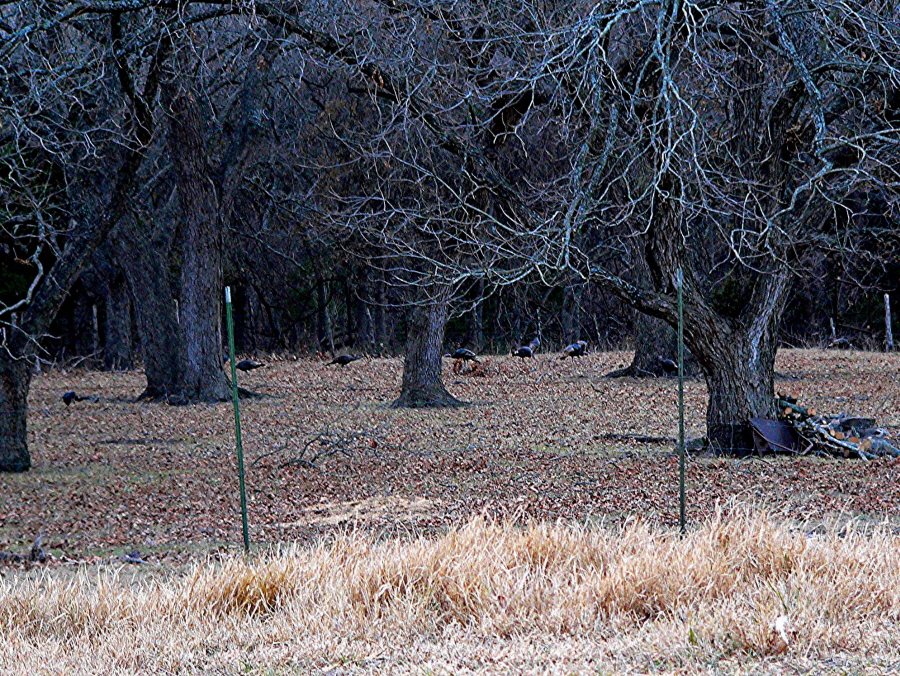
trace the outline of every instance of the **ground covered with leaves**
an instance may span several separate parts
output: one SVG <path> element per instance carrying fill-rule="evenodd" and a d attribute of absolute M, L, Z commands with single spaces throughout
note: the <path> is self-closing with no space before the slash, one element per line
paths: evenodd
<path fill-rule="evenodd" d="M 365 528 L 382 536 L 439 531 L 482 513 L 517 521 L 562 519 L 617 524 L 634 516 L 665 528 L 678 523 L 677 390 L 676 379 L 607 379 L 603 374 L 628 362 L 629 354 L 609 351 L 567 361 L 550 354 L 529 360 L 487 356 L 479 372 L 454 374 L 447 359 L 444 378 L 449 390 L 469 406 L 442 410 L 399 410 L 388 407 L 400 390 L 401 359 L 365 359 L 341 368 L 316 359 L 267 358 L 267 367 L 239 376 L 240 385 L 265 396 L 240 402 L 251 542 L 257 548 L 315 540 L 333 531 Z M 149 563 L 172 564 L 217 550 L 239 548 L 241 541 L 232 405 L 181 406 L 132 402 L 143 386 L 143 374 L 53 370 L 35 378 L 30 398 L 29 441 L 34 467 L 29 473 L 0 477 L 0 551 L 25 555 L 38 535 L 53 565 L 112 560 L 133 553 Z M 747 502 L 809 527 L 838 519 L 900 522 L 900 460 L 869 461 L 783 456 L 737 460 L 691 455 L 687 465 L 688 522 L 700 522 L 721 505 Z M 791 350 L 779 354 L 777 389 L 816 409 L 870 416 L 900 437 L 900 357 L 875 353 Z M 702 436 L 706 396 L 702 379 L 686 383 L 687 436 Z M 68 389 L 97 399 L 64 405 L 60 395 Z"/>

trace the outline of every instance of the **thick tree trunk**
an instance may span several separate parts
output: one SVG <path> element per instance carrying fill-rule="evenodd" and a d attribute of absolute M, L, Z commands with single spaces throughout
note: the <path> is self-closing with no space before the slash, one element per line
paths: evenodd
<path fill-rule="evenodd" d="M 777 348 L 777 327 L 787 299 L 790 275 L 785 269 L 761 278 L 744 314 L 744 322 L 730 322 L 709 314 L 695 315 L 686 326 L 686 343 L 704 371 L 708 388 L 707 437 L 710 448 L 717 453 L 742 455 L 752 452 L 753 444 L 748 422 L 751 417 L 770 417 L 774 412 L 774 367 Z"/>
<path fill-rule="evenodd" d="M 458 406 L 463 404 L 447 391 L 442 381 L 441 376 L 444 331 L 447 319 L 449 300 L 444 292 L 426 304 L 418 305 L 413 308 L 406 348 L 401 396 L 391 404 L 393 408 L 408 407 L 413 408 Z"/>
<path fill-rule="evenodd" d="M 666 375 L 659 357 L 677 362 L 677 332 L 671 325 L 663 320 L 636 311 L 634 323 L 634 335 L 635 349 L 632 361 L 627 367 L 610 372 L 607 376 L 612 378 L 619 377 L 661 377 Z M 685 376 L 690 377 L 699 375 L 700 368 L 693 356 L 686 352 L 685 359 Z"/>
<path fill-rule="evenodd" d="M 129 370 L 133 368 L 132 331 L 132 319 L 131 300 L 125 276 L 118 268 L 107 281 L 106 288 L 106 311 L 104 357 L 104 368 L 109 371 Z"/>
<path fill-rule="evenodd" d="M 658 358 L 662 357 L 677 360 L 677 336 L 675 330 L 665 321 L 636 311 L 634 322 L 634 337 L 635 349 L 632 361 L 627 367 L 610 372 L 607 377 L 633 377 L 637 378 L 648 377 L 658 377 L 666 375 Z"/>
<path fill-rule="evenodd" d="M 774 374 L 775 348 L 774 340 L 753 341 L 749 336 L 731 332 L 727 340 L 716 339 L 694 346 L 703 353 L 697 356 L 705 372 L 708 389 L 707 436 L 710 448 L 718 454 L 735 455 L 745 455 L 753 451 L 752 435 L 747 421 L 753 417 L 770 417 L 774 412 Z"/>
<path fill-rule="evenodd" d="M 126 219 L 114 237 L 117 259 L 123 265 L 134 302 L 135 318 L 143 356 L 146 385 L 140 399 L 156 399 L 176 395 L 180 384 L 180 339 L 174 295 L 168 271 L 169 261 L 174 234 L 174 226 L 167 214 L 161 214 L 155 219 L 155 227 L 142 220 Z"/>
<path fill-rule="evenodd" d="M 182 257 L 179 315 L 179 331 L 181 347 L 180 379 L 177 388 L 177 400 L 170 395 L 170 401 L 180 403 L 199 401 L 213 402 L 228 400 L 229 388 L 222 369 L 221 296 L 223 289 L 223 266 L 222 233 L 217 192 L 211 176 L 211 168 L 198 96 L 170 82 L 163 89 L 171 115 L 168 146 L 177 173 Z"/>
<path fill-rule="evenodd" d="M 11 359 L 4 349 L 0 354 L 0 472 L 23 472 L 30 469 L 31 461 L 27 443 L 27 399 L 33 371 L 25 360 Z"/>

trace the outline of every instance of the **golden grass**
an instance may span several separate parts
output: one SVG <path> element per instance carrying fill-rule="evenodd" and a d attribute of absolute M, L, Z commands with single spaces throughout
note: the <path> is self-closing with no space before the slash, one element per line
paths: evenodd
<path fill-rule="evenodd" d="M 0 673 L 10 676 L 41 674 L 256 673 L 526 674 L 577 673 L 900 673 L 900 538 L 886 530 L 834 532 L 813 536 L 778 523 L 762 512 L 739 508 L 713 518 L 683 538 L 634 520 L 615 530 L 538 523 L 522 528 L 478 518 L 439 537 L 375 541 L 370 535 L 346 533 L 314 547 L 292 549 L 255 558 L 210 562 L 177 579 L 129 584 L 118 579 L 114 571 L 64 580 L 49 573 L 36 580 L 5 578 L 0 587 Z M 781 616 L 787 621 L 783 636 L 773 628 Z"/>

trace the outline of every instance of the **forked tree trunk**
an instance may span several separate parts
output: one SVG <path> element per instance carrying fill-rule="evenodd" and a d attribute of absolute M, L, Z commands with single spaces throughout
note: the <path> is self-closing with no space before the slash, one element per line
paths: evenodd
<path fill-rule="evenodd" d="M 710 448 L 718 454 L 743 455 L 753 451 L 753 442 L 748 420 L 754 417 L 770 417 L 774 412 L 774 367 L 777 348 L 777 327 L 786 302 L 790 276 L 785 269 L 760 280 L 743 322 L 737 324 L 713 315 L 696 313 L 686 325 L 685 340 L 704 372 L 708 388 L 707 437 Z"/>
<path fill-rule="evenodd" d="M 462 402 L 453 397 L 446 389 L 441 378 L 443 338 L 447 318 L 449 298 L 442 292 L 438 297 L 426 304 L 418 305 L 413 308 L 406 347 L 401 396 L 391 404 L 393 408 L 408 407 L 412 408 L 461 406 Z"/>
<path fill-rule="evenodd" d="M 31 461 L 27 443 L 27 400 L 32 374 L 29 364 L 24 360 L 10 359 L 9 355 L 4 349 L 0 354 L 0 472 L 23 472 L 30 469 Z"/>

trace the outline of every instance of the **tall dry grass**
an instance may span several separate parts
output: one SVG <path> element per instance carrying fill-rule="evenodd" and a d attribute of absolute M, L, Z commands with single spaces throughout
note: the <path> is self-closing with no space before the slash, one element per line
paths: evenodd
<path fill-rule="evenodd" d="M 312 548 L 292 549 L 248 562 L 238 559 L 203 565 L 176 579 L 134 585 L 120 581 L 113 572 L 65 580 L 49 573 L 38 580 L 4 579 L 0 587 L 0 674 L 272 673 L 568 673 L 728 673 L 748 667 L 752 673 L 825 672 L 900 673 L 900 538 L 886 530 L 864 533 L 851 529 L 812 537 L 778 523 L 766 514 L 741 508 L 726 516 L 719 515 L 683 538 L 633 522 L 618 531 L 540 523 L 523 528 L 477 519 L 438 538 L 380 542 L 352 532 Z"/>

